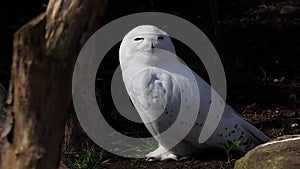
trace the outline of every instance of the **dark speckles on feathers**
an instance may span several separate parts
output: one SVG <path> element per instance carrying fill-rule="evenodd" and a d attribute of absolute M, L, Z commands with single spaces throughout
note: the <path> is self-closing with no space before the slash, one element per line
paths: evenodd
<path fill-rule="evenodd" d="M 250 143 L 250 139 L 249 138 L 246 140 L 247 141 L 240 144 L 244 145 L 248 145 Z"/>
<path fill-rule="evenodd" d="M 246 143 L 242 145 L 247 145 L 245 148 L 246 151 L 249 151 L 251 149 L 252 141 L 249 139 L 247 139 Z"/>
<path fill-rule="evenodd" d="M 197 126 L 202 126 L 204 124 L 200 123 L 198 123 L 198 122 L 194 124 Z"/>
<path fill-rule="evenodd" d="M 250 146 L 252 144 L 250 144 L 246 146 L 245 150 L 248 151 L 251 149 Z"/>

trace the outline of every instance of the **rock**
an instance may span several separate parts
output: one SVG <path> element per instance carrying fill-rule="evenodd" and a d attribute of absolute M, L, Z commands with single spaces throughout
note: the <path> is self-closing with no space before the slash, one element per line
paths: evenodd
<path fill-rule="evenodd" d="M 300 135 L 286 135 L 288 136 L 283 136 L 269 142 L 261 145 L 248 152 L 245 156 L 238 160 L 235 164 L 234 169 L 251 169 L 255 168 L 272 169 L 300 169 Z"/>
<path fill-rule="evenodd" d="M 280 81 L 278 79 L 274 79 L 273 82 L 276 83 Z"/>
<path fill-rule="evenodd" d="M 293 6 L 283 6 L 280 11 L 280 15 L 286 15 L 291 14 L 296 12 L 296 8 Z"/>

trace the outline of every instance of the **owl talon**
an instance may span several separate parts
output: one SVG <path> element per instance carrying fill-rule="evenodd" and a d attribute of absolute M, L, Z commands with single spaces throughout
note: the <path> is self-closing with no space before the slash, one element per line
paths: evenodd
<path fill-rule="evenodd" d="M 174 154 L 166 150 L 163 146 L 159 146 L 157 149 L 152 152 L 151 152 L 145 156 L 147 157 L 146 160 L 149 161 L 160 161 L 173 160 L 178 161 L 178 159 L 177 155 Z"/>

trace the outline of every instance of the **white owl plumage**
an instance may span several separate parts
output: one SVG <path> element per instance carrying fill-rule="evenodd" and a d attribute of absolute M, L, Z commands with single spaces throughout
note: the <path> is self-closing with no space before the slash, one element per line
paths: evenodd
<path fill-rule="evenodd" d="M 231 107 L 226 104 L 222 118 L 216 112 L 215 117 L 221 119 L 216 129 L 207 141 L 201 144 L 198 140 L 200 133 L 209 111 L 212 95 L 217 95 L 221 107 L 222 98 L 200 77 L 179 60 L 176 55 L 174 46 L 168 34 L 154 26 L 148 25 L 142 25 L 133 29 L 126 35 L 122 41 L 119 52 L 119 59 L 124 83 L 127 91 L 133 103 L 146 127 L 159 143 L 158 149 L 148 154 L 147 157 L 156 160 L 177 159 L 177 155 L 186 155 L 201 151 L 204 148 L 222 148 L 228 140 L 235 141 L 240 141 L 240 146 L 236 148 L 237 151 L 246 152 L 259 144 L 269 141 L 267 136 L 249 123 L 242 119 Z M 175 126 L 168 137 L 160 137 L 160 135 L 169 129 L 173 125 Z M 182 139 L 177 143 L 175 140 Z M 176 143 L 176 146 L 172 145 Z"/>

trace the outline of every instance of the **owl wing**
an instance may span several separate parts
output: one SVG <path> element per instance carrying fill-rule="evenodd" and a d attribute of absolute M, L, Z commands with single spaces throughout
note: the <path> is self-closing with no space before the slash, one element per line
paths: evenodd
<path fill-rule="evenodd" d="M 198 140 L 199 144 L 206 142 L 207 140 L 208 144 L 221 145 L 225 145 L 228 140 L 237 140 L 241 141 L 241 145 L 237 149 L 240 151 L 245 152 L 257 145 L 269 141 L 269 137 L 238 115 L 234 109 L 226 103 L 216 91 L 200 77 L 196 73 L 195 75 L 197 81 L 199 90 L 201 97 L 200 106 L 198 120 L 203 123 Z"/>
<path fill-rule="evenodd" d="M 133 103 L 143 121 L 148 129 L 153 135 L 160 134 L 171 126 L 174 125 L 176 120 L 178 121 L 175 126 L 173 132 L 183 136 L 188 133 L 189 127 L 191 127 L 197 116 L 199 105 L 199 99 L 194 98 L 200 93 L 195 92 L 196 80 L 186 78 L 186 76 L 155 67 L 149 67 L 137 72 L 133 77 L 127 88 L 128 92 Z"/>

